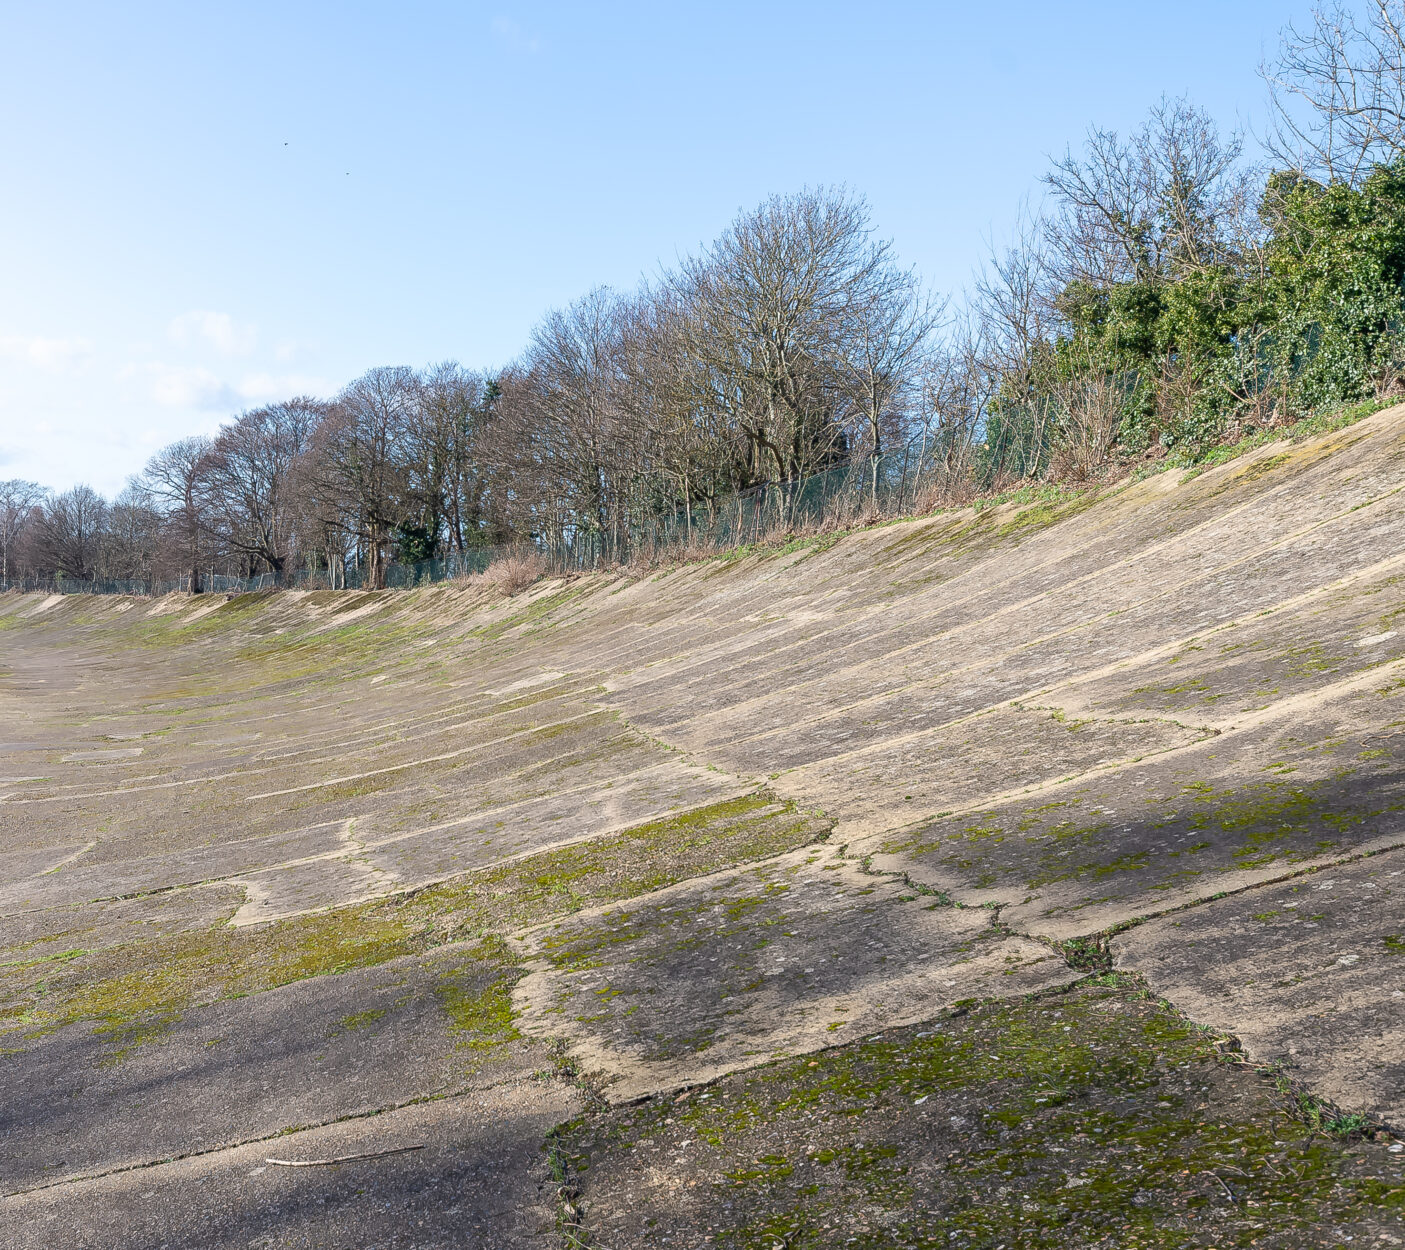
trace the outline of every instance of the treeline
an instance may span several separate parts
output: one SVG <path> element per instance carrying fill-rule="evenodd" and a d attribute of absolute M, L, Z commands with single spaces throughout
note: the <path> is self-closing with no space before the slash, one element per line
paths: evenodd
<path fill-rule="evenodd" d="M 1361 21 L 1333 10 L 1286 34 L 1277 60 L 1264 71 L 1276 120 L 1258 158 L 1188 101 L 1162 101 L 1130 136 L 1094 129 L 1046 172 L 1044 202 L 956 301 L 934 296 L 873 230 L 865 200 L 843 188 L 811 188 L 743 212 L 714 243 L 630 293 L 600 288 L 542 319 L 518 361 L 489 375 L 453 364 L 373 369 L 330 399 L 299 398 L 237 415 L 213 438 L 188 438 L 164 450 L 110 502 L 83 485 L 54 495 L 24 482 L 0 483 L 0 558 L 5 578 L 180 579 L 197 590 L 208 573 L 286 575 L 298 568 L 383 585 L 387 566 L 515 543 L 607 560 L 629 558 L 646 535 L 708 533 L 741 496 L 774 495 L 783 523 L 798 482 L 836 467 L 873 486 L 866 505 L 880 511 L 879 467 L 898 455 L 926 507 L 1032 479 L 1092 480 L 1168 454 L 1188 463 L 1218 444 L 1353 401 L 1395 395 L 1405 382 L 1405 29 L 1399 4 L 1375 4 Z"/>

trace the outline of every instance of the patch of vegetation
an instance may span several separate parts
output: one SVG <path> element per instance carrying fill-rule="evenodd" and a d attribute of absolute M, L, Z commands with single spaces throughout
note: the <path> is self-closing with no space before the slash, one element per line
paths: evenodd
<path fill-rule="evenodd" d="M 673 1243 L 764 1250 L 785 1247 L 1074 1247 L 1304 1246 L 1380 1228 L 1400 1231 L 1405 1202 L 1401 1160 L 1339 1123 L 1306 1124 L 1272 1082 L 1219 1054 L 1210 1036 L 1147 997 L 1115 985 L 1089 984 L 1066 994 L 985 1006 L 806 1057 L 731 1076 L 708 1088 L 584 1118 L 560 1133 L 556 1146 L 580 1190 L 586 1224 L 601 1245 L 628 1250 Z"/>
<path fill-rule="evenodd" d="M 491 935 L 478 943 L 465 962 L 439 976 L 435 989 L 436 998 L 451 1022 L 451 1031 L 462 1036 L 460 1045 L 470 1051 L 488 1052 L 521 1037 L 514 1023 L 512 991 L 520 973 L 513 956 L 499 935 Z"/>
<path fill-rule="evenodd" d="M 1280 762 L 1272 765 L 1275 777 L 1235 787 L 1219 787 L 1208 781 L 1183 782 L 1167 792 L 1148 785 L 1136 793 L 1134 804 L 1110 816 L 1110 796 L 1088 790 L 1048 805 L 970 813 L 959 826 L 940 823 L 884 845 L 887 851 L 929 857 L 981 889 L 1012 881 L 1033 888 L 1068 881 L 1098 881 L 1129 873 L 1142 874 L 1153 888 L 1210 872 L 1306 862 L 1337 848 L 1405 808 L 1388 787 L 1372 785 L 1356 764 L 1310 781 L 1293 776 L 1293 768 Z"/>
<path fill-rule="evenodd" d="M 689 877 L 780 853 L 826 836 L 830 825 L 763 791 L 636 826 L 623 832 L 477 872 L 404 895 L 248 927 L 165 933 L 93 951 L 65 952 L 63 960 L 23 962 L 0 968 L 0 1032 L 31 1034 L 87 1019 L 114 1031 L 140 1021 L 169 1017 L 194 1006 L 266 990 L 302 979 L 368 967 L 453 942 L 478 941 L 477 953 L 486 967 L 501 968 L 513 961 L 505 946 L 483 940 L 595 905 L 623 899 Z M 505 1037 L 506 990 L 454 986 L 450 980 L 440 998 L 448 1013 L 469 1032 L 486 1037 Z"/>
<path fill-rule="evenodd" d="M 338 1031 L 345 1032 L 352 1032 L 371 1027 L 387 1014 L 386 1009 L 376 1008 L 346 1015 L 339 1023 Z"/>
<path fill-rule="evenodd" d="M 1074 969 L 1094 973 L 1106 973 L 1112 970 L 1112 957 L 1109 943 L 1103 936 L 1070 939 L 1060 944 L 1059 949 L 1066 962 Z"/>
<path fill-rule="evenodd" d="M 177 1012 L 156 1010 L 144 1013 L 139 1016 L 122 1020 L 109 1020 L 93 1031 L 115 1047 L 105 1053 L 98 1066 L 111 1067 L 120 1064 L 142 1045 L 163 1041 L 180 1018 Z"/>
<path fill-rule="evenodd" d="M 1004 497 L 994 497 L 987 506 L 998 503 L 1014 504 L 1032 502 L 1033 506 L 1023 508 L 994 529 L 994 537 L 1000 538 L 1044 528 L 1086 510 L 1104 496 L 1096 490 L 1048 485 L 1009 493 Z"/>

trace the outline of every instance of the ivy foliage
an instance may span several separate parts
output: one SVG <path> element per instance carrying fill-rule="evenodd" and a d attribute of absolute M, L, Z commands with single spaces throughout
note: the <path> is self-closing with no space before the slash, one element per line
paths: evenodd
<path fill-rule="evenodd" d="M 1405 362 L 1405 162 L 1379 166 L 1358 189 L 1345 184 L 1324 185 L 1300 175 L 1275 173 L 1267 182 L 1259 212 L 1264 234 L 1260 245 L 1208 266 L 1174 264 L 1105 286 L 1072 282 L 1062 292 L 1058 308 L 1066 328 L 1048 361 L 1048 388 L 1074 375 L 1096 373 L 1119 378 L 1122 409 L 1117 441 L 1122 452 L 1136 454 L 1154 443 L 1206 450 L 1238 425 L 1260 424 L 1360 400 L 1390 382 Z"/>

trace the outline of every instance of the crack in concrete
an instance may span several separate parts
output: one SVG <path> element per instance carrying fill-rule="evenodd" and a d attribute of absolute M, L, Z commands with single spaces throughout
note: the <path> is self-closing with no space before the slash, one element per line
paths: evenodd
<path fill-rule="evenodd" d="M 0 1194 L 0 1201 L 38 1192 L 71 1186 L 133 1172 L 149 1170 L 191 1159 L 219 1156 L 252 1145 L 289 1138 L 298 1134 L 339 1124 L 371 1119 L 381 1115 L 407 1108 L 497 1089 L 505 1089 L 518 1082 L 510 1079 L 486 1084 L 470 1084 L 452 1087 L 448 1086 L 401 1101 L 307 1123 L 302 1123 L 264 1134 L 204 1149 L 177 1153 L 149 1160 L 81 1173 Z M 530 1079 L 541 1079 L 535 1075 Z"/>

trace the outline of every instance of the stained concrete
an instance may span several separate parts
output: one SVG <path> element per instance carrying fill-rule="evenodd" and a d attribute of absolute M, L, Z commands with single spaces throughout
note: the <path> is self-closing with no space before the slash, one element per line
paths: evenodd
<path fill-rule="evenodd" d="M 1394 852 L 1323 870 L 1165 917 L 1120 935 L 1113 943 L 1117 966 L 1137 971 L 1155 992 L 1166 997 L 1193 1018 L 1215 1028 L 1233 1032 L 1256 1063 L 1277 1064 L 1308 1089 L 1343 1108 L 1377 1117 L 1405 1134 L 1405 852 Z"/>
<path fill-rule="evenodd" d="M 265 1140 L 166 1164 L 43 1189 L 0 1200 L 0 1241 L 10 1250 L 266 1250 L 291 1246 L 320 1250 L 534 1250 L 551 1245 L 554 1233 L 555 1188 L 540 1143 L 552 1126 L 578 1112 L 580 1104 L 570 1089 L 553 1083 L 525 1081 Z M 417 1149 L 333 1166 L 282 1167 L 268 1159 L 311 1160 L 399 1149 Z"/>
<path fill-rule="evenodd" d="M 534 972 L 517 989 L 526 1028 L 541 1034 L 569 1038 L 582 1069 L 601 1075 L 607 1098 L 623 1102 L 647 1092 L 696 1084 L 769 1058 L 800 1054 L 855 1039 L 871 1030 L 928 1018 L 955 1002 L 1026 994 L 1070 983 L 1078 977 L 1048 946 L 1002 933 L 983 909 L 959 910 L 913 893 L 891 878 L 865 875 L 850 861 L 819 849 L 791 853 L 742 871 L 687 882 L 613 908 L 588 912 L 531 933 L 524 944 L 535 956 Z"/>

